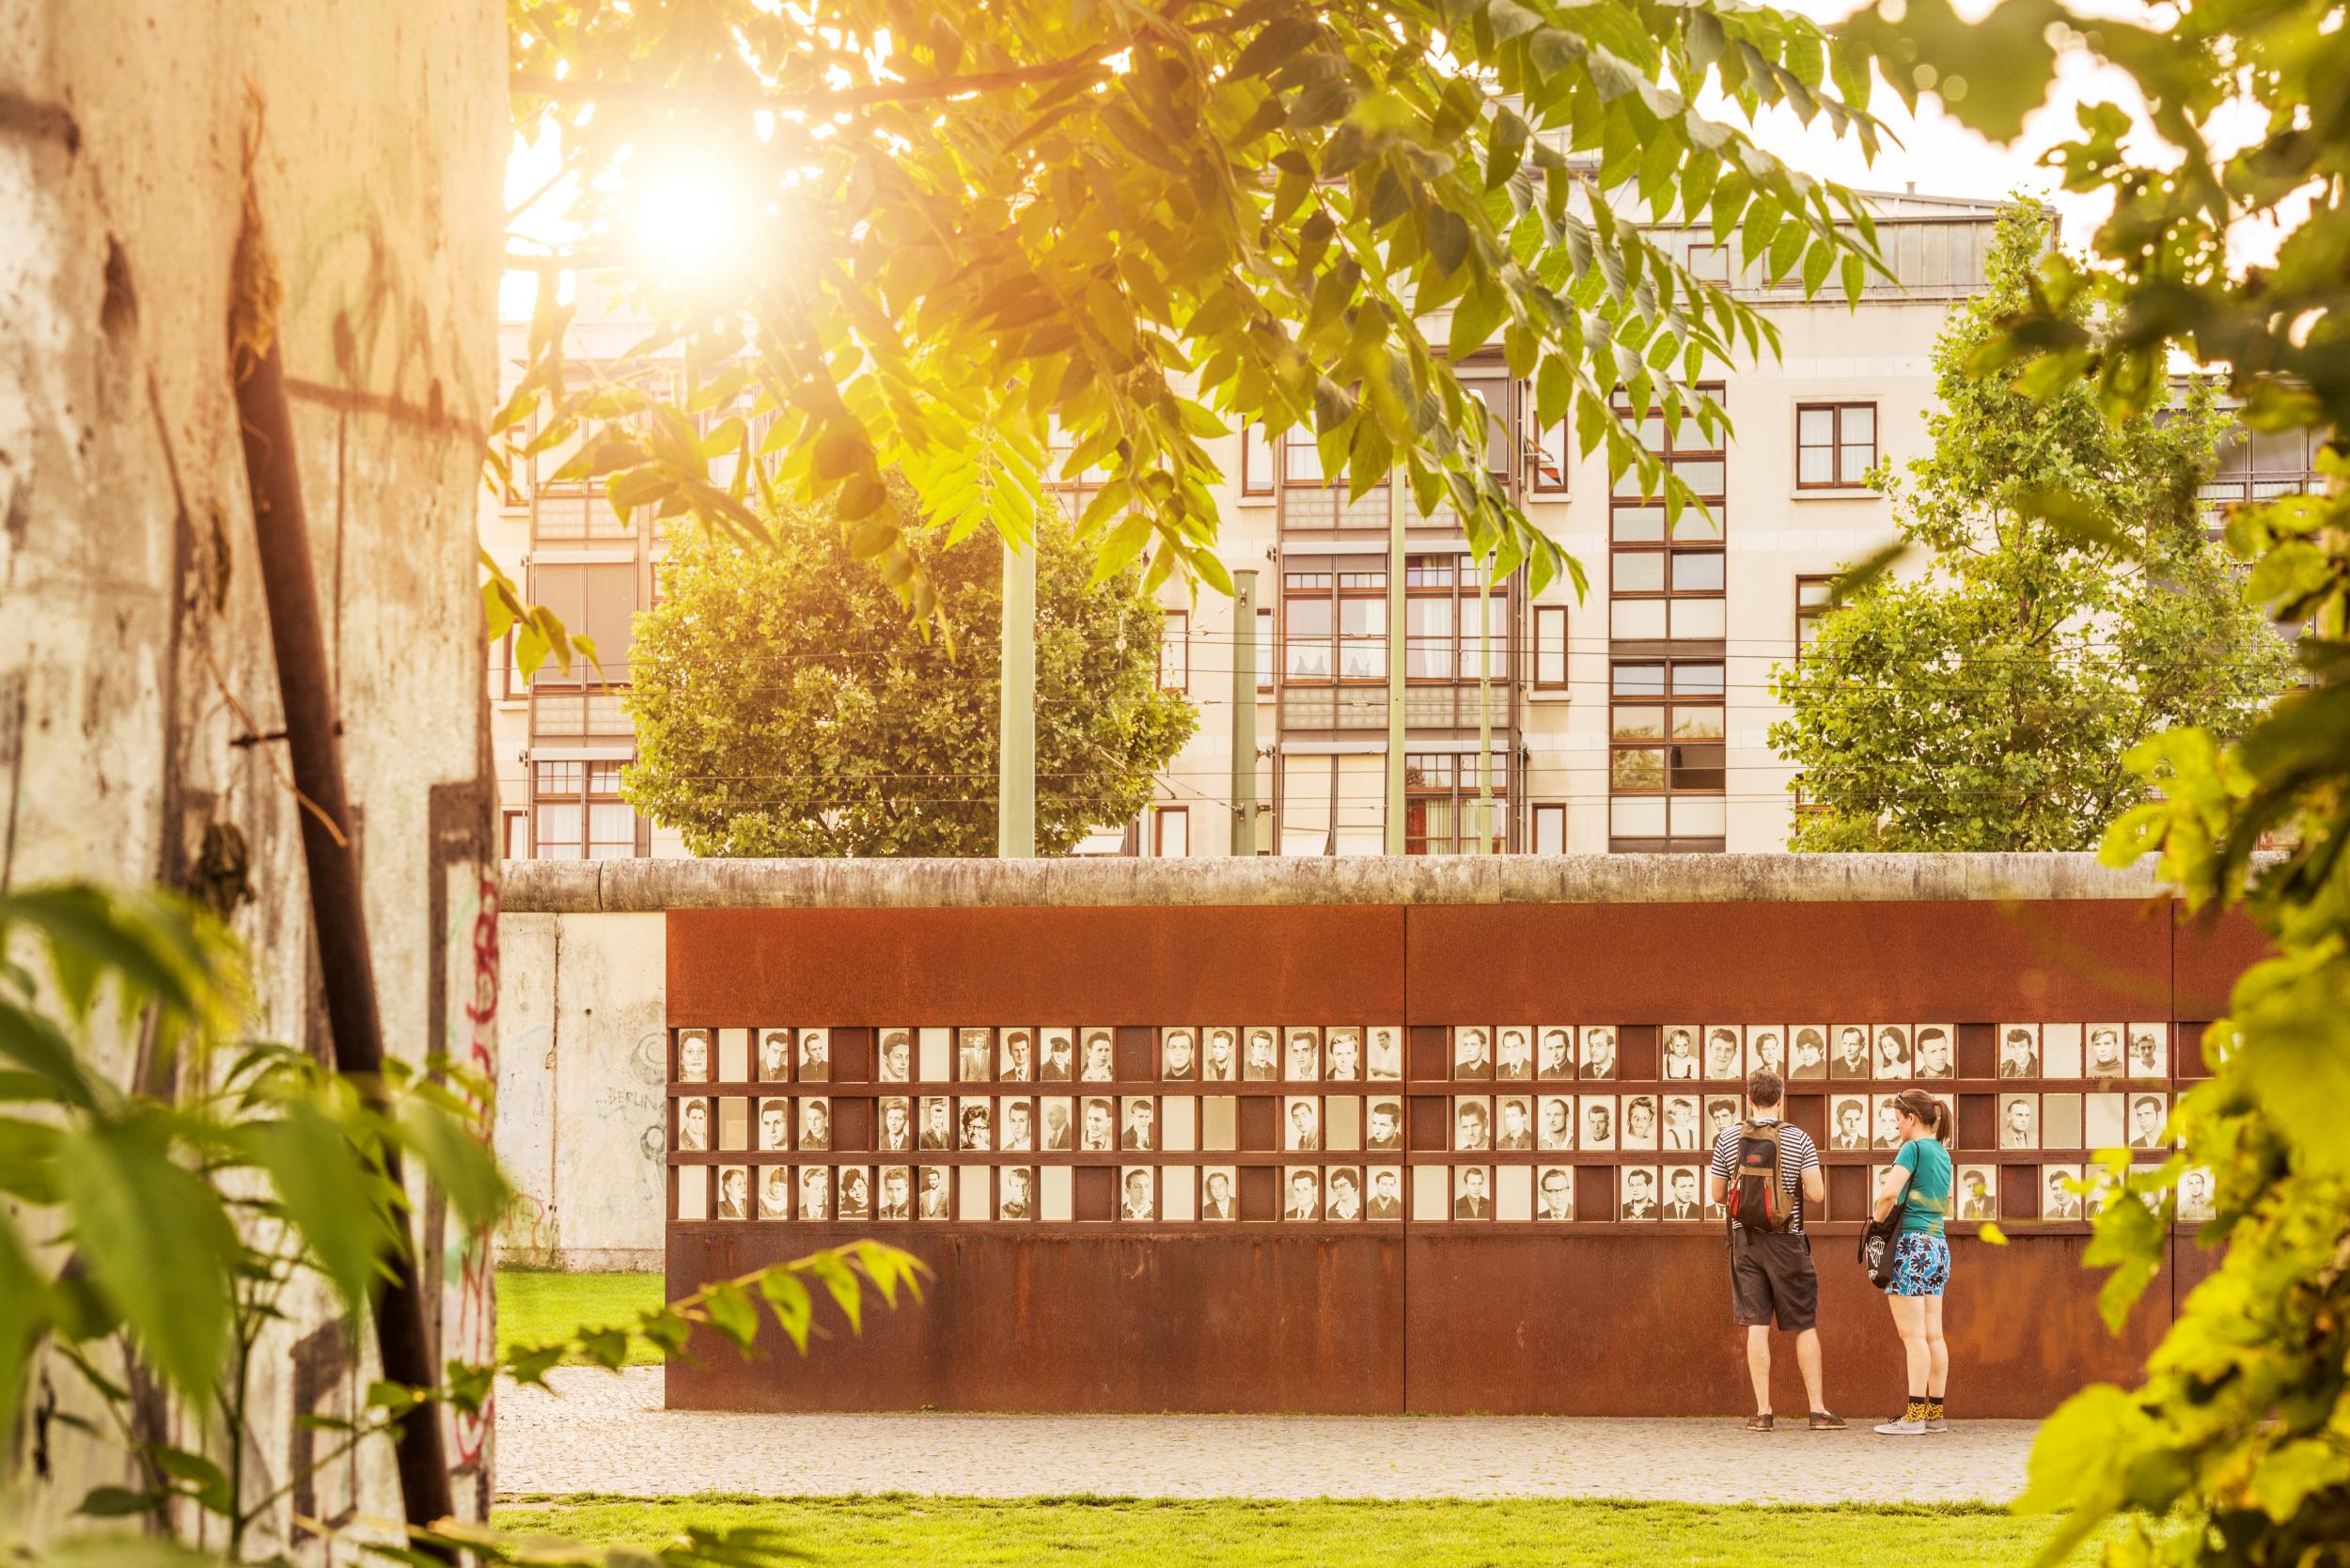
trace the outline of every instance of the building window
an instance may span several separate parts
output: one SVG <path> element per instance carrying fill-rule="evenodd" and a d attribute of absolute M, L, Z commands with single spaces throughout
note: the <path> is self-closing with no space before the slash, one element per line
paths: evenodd
<path fill-rule="evenodd" d="M 1386 653 L 1386 572 L 1380 571 L 1292 572 L 1284 573 L 1284 682 L 1293 684 L 1385 681 Z"/>
<path fill-rule="evenodd" d="M 1189 854 L 1188 809 L 1182 806 L 1162 806 L 1153 812 L 1153 855 L 1158 857 L 1186 857 Z"/>
<path fill-rule="evenodd" d="M 1724 724 L 1724 665 L 1715 661 L 1621 661 L 1611 667 L 1610 742 L 1610 847 L 1618 851 L 1721 849 L 1726 833 L 1726 743 Z"/>
<path fill-rule="evenodd" d="M 1388 483 L 1384 480 L 1350 501 L 1344 473 L 1324 480 L 1317 447 L 1309 431 L 1292 429 L 1279 442 L 1280 523 L 1284 529 L 1386 529 L 1388 522 Z"/>
<path fill-rule="evenodd" d="M 1158 660 L 1158 682 L 1162 690 L 1188 692 L 1188 616 L 1186 611 L 1164 611 Z"/>
<path fill-rule="evenodd" d="M 542 760 L 534 765 L 532 807 L 537 857 L 554 859 L 599 859 L 630 857 L 636 854 L 636 826 L 634 809 L 619 796 L 619 774 L 625 762 L 619 759 Z"/>
<path fill-rule="evenodd" d="M 1480 832 L 1484 810 L 1479 789 L 1480 757 L 1476 753 L 1405 754 L 1405 853 L 1409 855 L 1475 854 L 1500 853 L 1507 839 L 1507 770 L 1503 756 L 1495 754 L 1490 829 Z"/>
<path fill-rule="evenodd" d="M 528 811 L 520 809 L 509 809 L 502 812 L 502 855 L 508 859 L 520 859 L 528 857 Z"/>
<path fill-rule="evenodd" d="M 575 656 L 567 673 L 552 656 L 539 667 L 533 685 L 621 685 L 627 683 L 629 656 L 638 588 L 638 564 L 633 559 L 531 564 L 528 572 L 528 589 L 533 602 L 552 609 L 570 634 L 589 635 L 596 647 L 596 662 Z"/>
<path fill-rule="evenodd" d="M 1406 558 L 1406 680 L 1432 682 L 1469 682 L 1479 680 L 1480 655 L 1485 641 L 1480 635 L 1480 605 L 1491 603 L 1491 672 L 1496 680 L 1507 680 L 1510 667 L 1510 598 L 1505 589 L 1486 599 L 1479 590 L 1480 567 L 1466 557 L 1434 556 Z"/>
<path fill-rule="evenodd" d="M 1261 423 L 1250 422 L 1244 426 L 1242 442 L 1241 482 L 1242 494 L 1250 496 L 1272 495 L 1276 489 L 1276 467 L 1274 441 Z"/>
<path fill-rule="evenodd" d="M 1276 683 L 1276 658 L 1275 612 L 1269 608 L 1258 608 L 1256 612 L 1256 651 L 1255 666 L 1257 688 L 1261 693 L 1273 691 Z"/>
<path fill-rule="evenodd" d="M 1730 282 L 1731 267 L 1729 247 L 1717 244 L 1693 243 L 1688 248 L 1686 261 L 1689 272 L 1700 282 L 1726 285 Z"/>
<path fill-rule="evenodd" d="M 1877 460 L 1876 406 L 1872 402 L 1798 405 L 1796 416 L 1798 489 L 1851 488 L 1862 486 Z"/>
<path fill-rule="evenodd" d="M 1562 496 L 1569 492 L 1569 475 L 1572 457 L 1568 423 L 1562 418 L 1558 424 L 1536 431 L 1529 452 L 1530 463 L 1529 488 L 1537 495 Z"/>
<path fill-rule="evenodd" d="M 1047 439 L 1047 463 L 1042 478 L 1046 487 L 1065 489 L 1092 489 L 1106 483 L 1109 478 L 1108 470 L 1098 463 L 1072 474 L 1063 473 L 1066 461 L 1074 453 L 1077 444 L 1074 435 L 1062 427 L 1057 416 L 1048 421 Z"/>
<path fill-rule="evenodd" d="M 1563 855 L 1566 847 L 1566 806 L 1562 803 L 1537 803 L 1531 808 L 1532 853 L 1539 855 Z"/>
<path fill-rule="evenodd" d="M 1662 414 L 1653 413 L 1639 423 L 1639 439 L 1705 508 L 1686 507 L 1668 525 L 1663 495 L 1644 497 L 1637 466 L 1617 478 L 1610 494 L 1610 561 L 1611 636 L 1621 639 L 1721 637 L 1726 635 L 1724 533 L 1726 500 L 1726 450 L 1688 418 L 1678 431 L 1668 431 Z M 1630 405 L 1619 400 L 1616 413 L 1629 419 Z M 1718 387 L 1699 389 L 1718 398 Z"/>
<path fill-rule="evenodd" d="M 1834 574 L 1803 574 L 1795 577 L 1795 655 L 1798 665 L 1804 652 L 1816 638 L 1822 621 L 1834 606 L 1831 601 L 1833 585 L 1836 580 Z"/>
<path fill-rule="evenodd" d="M 1568 607 L 1563 605 L 1536 605 L 1533 610 L 1533 685 L 1537 690 L 1564 691 L 1568 686 Z"/>

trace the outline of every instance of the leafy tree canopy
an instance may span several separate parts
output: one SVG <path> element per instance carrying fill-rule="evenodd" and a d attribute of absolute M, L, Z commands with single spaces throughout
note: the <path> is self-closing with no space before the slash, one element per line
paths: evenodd
<path fill-rule="evenodd" d="M 836 519 L 817 510 L 787 508 L 765 525 L 765 542 L 748 542 L 728 529 L 686 523 L 673 536 L 658 606 L 637 618 L 627 700 L 635 723 L 639 758 L 622 778 L 626 798 L 655 821 L 679 829 L 697 855 L 986 855 L 995 853 L 1000 547 L 987 534 L 947 544 L 912 533 L 921 570 L 944 591 L 953 637 L 911 621 L 883 581 L 856 566 Z M 1152 779 L 1194 732 L 1198 714 L 1184 697 L 1158 686 L 1162 612 L 1133 568 L 1092 582 L 1092 558 L 1058 508 L 1047 508 L 1036 538 L 1037 834 L 1040 853 L 1065 854 L 1090 829 L 1133 820 L 1152 798 Z"/>
<path fill-rule="evenodd" d="M 1792 170 L 1754 145 L 1738 122 L 1776 105 L 1875 143 L 1867 67 L 1802 17 L 1726 0 L 680 0 L 627 7 L 579 0 L 510 0 L 516 121 L 527 134 L 556 136 L 584 239 L 545 265 L 610 265 L 655 327 L 643 351 L 679 355 L 688 385 L 675 398 L 634 382 L 576 384 L 561 358 L 565 312 L 543 287 L 525 374 L 498 428 L 544 408 L 543 444 L 591 435 L 571 472 L 606 476 L 612 499 L 761 538 L 776 498 L 829 504 L 852 544 L 924 617 L 939 598 L 883 476 L 901 471 L 919 495 L 918 526 L 959 540 L 984 524 L 1023 543 L 1038 518 L 1054 419 L 1068 438 L 1060 471 L 1108 470 L 1077 531 L 1106 572 L 1144 558 L 1151 586 L 1177 573 L 1226 589 L 1205 439 L 1249 422 L 1310 431 L 1326 470 L 1360 492 L 1402 466 L 1423 511 L 1453 510 L 1477 548 L 1541 584 L 1572 563 L 1528 522 L 1477 459 L 1485 426 L 1447 361 L 1492 346 L 1534 386 L 1538 413 L 1681 507 L 1689 496 L 1608 409 L 1612 390 L 1716 431 L 1721 411 L 1688 388 L 1700 368 L 1776 344 L 1766 321 L 1629 221 L 1679 215 L 1778 276 L 1857 291 L 1874 249 L 1871 216 L 1851 194 Z M 730 190 L 749 219 L 734 248 L 686 277 L 643 265 L 629 214 L 679 170 Z M 524 608 L 500 592 L 493 618 Z"/>
<path fill-rule="evenodd" d="M 2146 736 L 2185 724 L 2237 735 L 2289 680 L 2290 651 L 2245 596 L 2225 553 L 2207 539 L 2197 497 L 2226 424 L 2207 387 L 2197 387 L 2164 417 L 2108 423 L 2092 388 L 2076 384 L 2043 401 L 1971 368 L 2003 319 L 2029 304 L 2032 278 L 2053 242 L 2051 220 L 2038 206 L 2014 206 L 1999 221 L 1983 293 L 1956 309 L 1935 347 L 1937 411 L 1928 418 L 1933 451 L 1910 464 L 1906 485 L 1884 477 L 1901 541 L 1932 557 L 1918 578 L 1874 577 L 1824 621 L 1797 664 L 1776 672 L 1773 689 L 1792 713 L 1770 730 L 1771 745 L 1802 768 L 1803 812 L 1793 847 L 1814 850 L 1967 851 L 2088 850 L 2145 788 L 2123 758 Z M 2061 525 L 2042 513 L 2057 494 L 2068 507 Z"/>

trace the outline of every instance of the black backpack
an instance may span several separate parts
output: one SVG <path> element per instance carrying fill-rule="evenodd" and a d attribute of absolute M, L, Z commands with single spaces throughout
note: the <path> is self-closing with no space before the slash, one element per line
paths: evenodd
<path fill-rule="evenodd" d="M 1735 1168 L 1728 1186 L 1726 1205 L 1730 1218 L 1747 1231 L 1786 1232 L 1794 1227 L 1798 1204 L 1797 1196 L 1789 1192 L 1783 1181 L 1784 1147 L 1782 1137 L 1785 1123 L 1750 1119 L 1740 1125 Z"/>

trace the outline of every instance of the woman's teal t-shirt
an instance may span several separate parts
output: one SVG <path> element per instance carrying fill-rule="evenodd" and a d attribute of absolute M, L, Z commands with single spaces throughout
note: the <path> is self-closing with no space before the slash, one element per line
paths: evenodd
<path fill-rule="evenodd" d="M 1940 1236 L 1950 1206 L 1954 1170 L 1950 1155 L 1938 1139 L 1930 1137 L 1905 1140 L 1895 1157 L 1895 1163 L 1912 1173 L 1906 1192 L 1908 1201 L 1901 1227 L 1902 1232 Z"/>

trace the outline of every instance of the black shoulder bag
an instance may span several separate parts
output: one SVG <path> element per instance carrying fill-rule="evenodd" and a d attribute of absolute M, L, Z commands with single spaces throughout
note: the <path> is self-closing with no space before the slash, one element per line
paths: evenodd
<path fill-rule="evenodd" d="M 1914 1173 L 1911 1183 L 1904 1184 L 1901 1200 L 1884 1219 L 1871 1219 L 1859 1238 L 1858 1258 L 1872 1284 L 1882 1291 L 1892 1283 L 1896 1263 L 1896 1244 L 1915 1183 Z"/>

